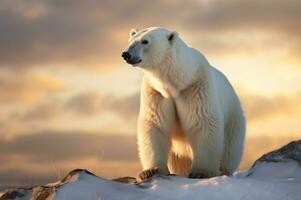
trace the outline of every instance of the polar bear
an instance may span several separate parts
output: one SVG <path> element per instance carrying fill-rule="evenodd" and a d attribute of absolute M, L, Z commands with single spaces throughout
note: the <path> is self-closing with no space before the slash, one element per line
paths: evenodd
<path fill-rule="evenodd" d="M 153 27 L 140 30 L 134 28 L 130 32 L 129 45 L 121 55 L 127 63 L 140 69 L 144 72 L 141 90 L 141 102 L 138 123 L 138 143 L 139 155 L 143 168 L 142 172 L 137 176 L 142 180 L 149 178 L 157 173 L 183 175 L 192 178 L 204 178 L 216 176 L 222 174 L 230 175 L 238 168 L 242 155 L 246 128 L 244 114 L 239 99 L 230 83 L 222 73 L 208 63 L 207 59 L 197 50 L 186 45 L 176 32 L 164 28 Z"/>

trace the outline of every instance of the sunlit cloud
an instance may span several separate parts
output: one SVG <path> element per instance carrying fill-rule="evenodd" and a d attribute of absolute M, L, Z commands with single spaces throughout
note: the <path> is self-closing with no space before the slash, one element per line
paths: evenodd
<path fill-rule="evenodd" d="M 246 94 L 241 96 L 244 108 L 245 108 L 248 120 L 261 120 L 262 118 L 266 118 L 277 115 L 282 115 L 286 116 L 297 112 L 298 114 L 298 109 L 300 109 L 301 107 L 301 92 L 299 92 L 294 96 L 278 96 L 270 97 L 262 96 L 254 94 Z"/>
<path fill-rule="evenodd" d="M 123 1 L 118 3 L 107 1 L 72 1 L 44 1 L 31 0 L 25 4 L 17 0 L 1 1 L 0 7 L 1 15 L 0 25 L 3 31 L 0 38 L 1 45 L 0 64 L 4 66 L 30 66 L 40 64 L 69 64 L 87 67 L 92 66 L 105 69 L 109 65 L 115 64 L 115 66 L 122 63 L 118 59 L 123 48 L 126 43 L 127 32 L 134 26 L 141 28 L 148 26 L 161 26 L 173 28 L 185 34 L 199 35 L 199 39 L 207 35 L 216 34 L 223 35 L 229 33 L 229 37 L 219 41 L 223 44 L 235 36 L 235 32 L 243 32 L 245 37 L 252 36 L 252 32 L 262 32 L 273 33 L 277 32 L 291 45 L 296 42 L 300 43 L 299 14 L 300 2 L 292 0 L 284 2 L 279 0 L 275 1 L 270 0 L 260 2 L 256 1 L 244 2 L 236 0 L 214 1 L 197 1 L 191 0 L 187 2 L 170 0 L 146 2 L 142 4 L 138 0 Z M 293 49 L 300 52 L 300 45 L 293 45 Z M 212 45 L 218 41 L 215 37 L 210 40 Z M 240 42 L 235 37 L 233 43 Z M 176 12 L 181 8 L 181 13 Z M 226 48 L 234 45 L 232 43 Z"/>
<path fill-rule="evenodd" d="M 34 103 L 44 98 L 49 95 L 63 90 L 64 89 L 64 85 L 61 81 L 54 78 L 45 74 L 41 74 L 19 73 L 0 73 L 0 103 L 10 103 L 14 102 L 25 103 Z"/>

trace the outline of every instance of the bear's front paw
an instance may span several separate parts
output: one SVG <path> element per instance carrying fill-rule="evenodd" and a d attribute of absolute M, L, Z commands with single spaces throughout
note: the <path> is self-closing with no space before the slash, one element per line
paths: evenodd
<path fill-rule="evenodd" d="M 159 173 L 159 168 L 157 167 L 153 167 L 155 168 L 149 168 L 151 169 L 144 170 L 140 172 L 139 173 L 137 177 L 137 181 L 140 182 L 146 180 Z"/>
<path fill-rule="evenodd" d="M 210 178 L 215 176 L 215 174 L 213 173 L 208 172 L 204 171 L 193 171 L 189 173 L 188 178 L 200 179 L 201 178 Z"/>

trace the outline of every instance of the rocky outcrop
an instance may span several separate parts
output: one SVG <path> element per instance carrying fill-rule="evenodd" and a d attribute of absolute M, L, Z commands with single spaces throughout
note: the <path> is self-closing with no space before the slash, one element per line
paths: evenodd
<path fill-rule="evenodd" d="M 254 166 L 259 162 L 281 162 L 296 161 L 301 167 L 301 140 L 297 141 L 293 141 L 279 149 L 265 154 L 256 161 L 253 166 Z"/>

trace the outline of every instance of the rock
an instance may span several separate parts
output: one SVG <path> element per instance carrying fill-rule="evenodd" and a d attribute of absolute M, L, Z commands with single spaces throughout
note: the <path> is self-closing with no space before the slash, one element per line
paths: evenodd
<path fill-rule="evenodd" d="M 252 167 L 256 165 L 259 162 L 281 162 L 296 161 L 301 167 L 301 140 L 297 141 L 293 141 L 279 149 L 265 154 L 256 161 Z"/>
<path fill-rule="evenodd" d="M 53 199 L 54 196 L 55 198 L 56 192 L 59 187 L 53 186 L 39 186 L 34 188 L 33 187 L 32 194 L 32 199 L 35 200 L 40 200 Z"/>
<path fill-rule="evenodd" d="M 30 187 L 30 189 L 23 189 L 19 188 L 21 189 L 10 190 L 5 192 L 0 198 L 0 200 L 4 200 L 19 199 L 29 199 L 29 195 L 30 197 L 32 192 Z"/>
<path fill-rule="evenodd" d="M 116 178 L 111 180 L 114 181 L 122 183 L 136 183 L 136 181 L 137 183 L 136 178 L 132 177 L 119 177 L 121 178 Z"/>

